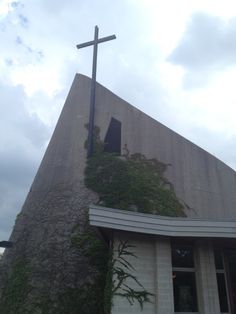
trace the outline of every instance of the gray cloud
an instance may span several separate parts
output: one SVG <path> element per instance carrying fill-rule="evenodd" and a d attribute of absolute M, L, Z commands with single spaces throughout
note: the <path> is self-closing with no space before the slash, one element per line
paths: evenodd
<path fill-rule="evenodd" d="M 181 41 L 169 57 L 168 60 L 173 63 L 182 65 L 183 66 L 190 70 L 196 70 L 214 67 L 224 67 L 236 63 L 236 18 L 233 18 L 227 22 L 217 17 L 202 13 L 195 13 L 192 17 L 185 33 Z"/>
<path fill-rule="evenodd" d="M 13 1 L 12 3 L 11 1 L 11 7 L 16 8 L 21 5 L 20 2 Z"/>
<path fill-rule="evenodd" d="M 25 58 L 27 58 L 27 62 L 31 62 L 32 64 L 35 60 L 37 61 L 41 61 L 43 59 L 44 55 L 42 51 L 35 49 L 24 43 L 21 37 L 19 36 L 17 36 L 15 40 L 15 43 L 23 48 L 23 51 L 21 51 L 25 54 Z M 19 47 L 18 48 L 19 50 Z"/>
<path fill-rule="evenodd" d="M 29 24 L 29 20 L 26 16 L 24 12 L 24 8 L 23 4 L 19 3 L 12 3 L 14 10 L 10 11 L 2 20 L 1 18 L 0 29 L 2 32 L 1 40 L 2 44 L 0 48 L 1 57 L 6 60 L 13 60 L 20 65 L 33 64 L 41 62 L 44 56 L 42 50 L 38 48 L 37 41 L 36 39 L 34 45 L 29 35 L 30 32 L 28 28 Z"/>
<path fill-rule="evenodd" d="M 20 36 L 17 36 L 15 42 L 17 43 L 15 44 L 22 45 L 23 44 L 22 40 Z"/>
<path fill-rule="evenodd" d="M 19 14 L 18 17 L 20 21 L 21 26 L 23 26 L 23 27 L 27 28 L 29 24 L 29 21 L 27 17 L 21 14 Z"/>
<path fill-rule="evenodd" d="M 0 103 L 1 111 L 0 138 L 0 239 L 7 239 L 9 235 L 9 231 L 13 225 L 15 217 L 19 211 L 33 178 L 45 148 L 45 143 L 48 139 L 49 135 L 49 130 L 35 114 L 33 115 L 28 112 L 25 105 L 27 101 L 23 88 L 10 86 L 4 83 L 0 82 L 0 89 L 1 99 Z"/>
<path fill-rule="evenodd" d="M 14 64 L 13 63 L 12 59 L 6 58 L 5 60 L 5 64 L 10 67 Z"/>

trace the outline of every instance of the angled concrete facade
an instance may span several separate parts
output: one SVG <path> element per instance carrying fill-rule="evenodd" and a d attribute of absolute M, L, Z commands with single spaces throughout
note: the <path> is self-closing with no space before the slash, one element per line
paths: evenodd
<path fill-rule="evenodd" d="M 28 262 L 34 271 L 30 274 L 30 282 L 33 289 L 25 305 L 28 311 L 32 302 L 38 298 L 38 291 L 49 291 L 50 298 L 56 302 L 57 297 L 67 288 L 82 287 L 88 278 L 88 265 L 78 249 L 71 247 L 71 238 L 76 227 L 82 233 L 87 219 L 89 206 L 98 201 L 98 196 L 84 186 L 84 171 L 86 163 L 86 155 L 85 142 L 87 138 L 87 128 L 91 79 L 82 75 L 76 75 L 55 130 L 25 202 L 15 224 L 10 240 L 14 243 L 14 247 L 4 254 L 0 276 L 0 291 L 4 291 L 14 263 L 21 257 Z M 140 153 L 149 158 L 155 158 L 168 165 L 165 175 L 173 185 L 177 196 L 185 205 L 186 223 L 192 219 L 207 220 L 212 228 L 217 226 L 213 221 L 226 221 L 236 220 L 236 172 L 207 152 L 135 108 L 101 85 L 97 83 L 96 96 L 95 125 L 99 127 L 101 140 L 104 140 L 112 118 L 121 122 L 121 153 L 125 152 L 124 147 L 131 153 Z M 95 225 L 100 229 L 111 229 L 115 239 L 126 238 L 137 247 L 139 257 L 136 268 L 140 274 L 140 280 L 147 289 L 155 295 L 152 303 L 145 305 L 145 313 L 165 314 L 174 313 L 173 267 L 171 255 L 174 238 L 182 239 L 184 235 L 142 233 L 138 231 Z M 215 244 L 210 235 L 206 233 L 199 236 L 202 240 L 208 238 L 207 247 L 204 242 L 192 240 L 194 251 L 196 280 L 198 299 L 198 314 L 220 314 L 219 297 L 217 287 L 217 271 L 214 259 L 214 247 L 224 248 L 225 243 Z M 114 301 L 113 314 L 140 312 L 139 305 L 132 307 L 122 299 L 116 298 Z M 225 232 L 232 235 L 224 237 L 219 235 L 218 239 L 225 238 L 235 238 L 235 225 L 223 225 Z M 228 306 L 228 313 L 235 314 L 233 304 Z M 226 247 L 235 248 L 235 243 L 231 241 Z M 191 239 L 191 225 L 187 235 Z M 23 307 L 18 313 L 24 313 Z"/>
<path fill-rule="evenodd" d="M 22 313 L 38 313 L 42 313 L 32 305 L 40 302 L 42 297 L 49 299 L 54 303 L 58 302 L 58 296 L 67 290 L 82 286 L 88 279 L 88 265 L 78 249 L 71 247 L 71 239 L 76 228 L 82 233 L 87 216 L 87 209 L 90 203 L 96 202 L 97 197 L 93 192 L 86 189 L 84 185 L 84 173 L 86 154 L 84 146 L 87 136 L 87 130 L 85 126 L 88 120 L 89 111 L 90 81 L 87 77 L 76 75 L 52 137 L 20 213 L 17 217 L 13 231 L 10 239 L 13 243 L 13 248 L 4 253 L 0 275 L 0 294 L 7 286 L 8 279 L 11 275 L 13 269 L 19 260 L 28 265 L 30 270 L 29 283 L 32 288 L 29 296 L 19 306 L 18 310 L 13 309 L 9 314 L 17 312 Z M 1 296 L 0 298 L 0 310 L 1 308 Z"/>
<path fill-rule="evenodd" d="M 142 153 L 148 158 L 156 158 L 162 162 L 170 165 L 167 170 L 166 177 L 173 183 L 177 196 L 189 206 L 189 210 L 186 213 L 188 217 L 222 219 L 236 218 L 236 195 L 235 191 L 236 185 L 236 176 L 235 171 L 207 152 L 178 134 L 146 115 L 101 86 L 97 87 L 97 100 L 96 123 L 101 129 L 101 138 L 103 139 L 111 118 L 113 117 L 122 122 L 122 138 L 121 149 L 126 145 L 131 153 Z"/>

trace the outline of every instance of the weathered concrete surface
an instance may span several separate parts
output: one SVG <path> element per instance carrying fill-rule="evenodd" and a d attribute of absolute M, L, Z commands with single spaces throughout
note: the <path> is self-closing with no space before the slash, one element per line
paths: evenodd
<path fill-rule="evenodd" d="M 112 116 L 122 122 L 122 148 L 126 145 L 131 153 L 141 153 L 150 158 L 156 158 L 169 165 L 167 172 L 168 179 L 174 184 L 175 191 L 178 197 L 188 205 L 190 209 L 186 211 L 187 216 L 191 217 L 208 218 L 224 218 L 228 219 L 232 218 L 236 218 L 236 175 L 235 171 L 207 152 L 189 141 L 130 105 L 103 87 L 98 85 L 97 92 L 97 99 L 96 122 L 97 126 L 102 126 L 101 131 L 102 139 Z"/>
<path fill-rule="evenodd" d="M 156 287 L 156 300 L 157 298 L 156 307 L 156 313 L 161 314 L 174 314 L 174 305 L 173 284 L 172 269 L 171 250 L 170 239 L 160 237 L 156 239 L 155 243 L 156 263 L 155 261 L 156 267 L 156 277 L 154 280 Z"/>
<path fill-rule="evenodd" d="M 210 240 L 199 240 L 196 244 L 196 250 L 195 254 L 196 264 L 196 276 L 198 293 L 199 312 L 201 313 L 216 314 L 220 314 L 220 308 L 216 272 L 214 257 L 214 249 L 212 244 Z"/>
<path fill-rule="evenodd" d="M 88 269 L 79 252 L 71 246 L 71 237 L 74 226 L 78 225 L 82 230 L 89 203 L 97 201 L 96 195 L 85 188 L 83 183 L 86 152 L 83 144 L 87 138 L 87 132 L 85 125 L 88 120 L 90 85 L 90 79 L 81 75 L 77 75 L 74 81 L 52 138 L 31 188 L 17 221 L 10 239 L 15 244 L 14 248 L 6 253 L 3 260 L 4 270 L 1 276 L 9 273 L 14 262 L 18 257 L 22 257 L 30 263 L 34 270 L 31 274 L 31 283 L 35 288 L 31 296 L 40 289 L 49 291 L 52 296 L 56 296 L 63 287 L 78 286 L 86 279 Z M 186 214 L 190 217 L 211 218 L 236 218 L 236 196 L 236 179 L 235 172 L 223 163 L 208 153 L 133 107 L 102 86 L 97 84 L 97 92 L 95 118 L 95 123 L 100 129 L 101 139 L 104 139 L 111 117 L 117 118 L 122 124 L 122 148 L 126 145 L 131 153 L 141 153 L 150 158 L 156 158 L 169 165 L 166 175 L 174 185 L 177 196 L 187 204 Z M 3 278 L 0 283 L 4 285 Z"/>
<path fill-rule="evenodd" d="M 87 135 L 85 125 L 88 121 L 90 86 L 90 80 L 81 76 L 76 76 L 53 135 L 20 214 L 18 215 L 13 232 L 10 239 L 14 244 L 14 248 L 7 251 L 3 259 L 4 268 L 0 282 L 4 285 L 4 278 L 11 270 L 13 265 L 19 258 L 30 264 L 30 283 L 34 288 L 31 294 L 33 299 L 28 302 L 34 302 L 39 298 L 37 294 L 47 293 L 46 297 L 54 299 L 66 289 L 78 287 L 87 280 L 88 266 L 78 250 L 70 245 L 73 234 L 73 230 L 77 225 L 79 230 L 83 230 L 84 223 L 87 219 L 87 209 L 89 204 L 96 201 L 96 195 L 84 187 L 84 172 L 86 153 L 84 146 Z"/>
<path fill-rule="evenodd" d="M 134 269 L 129 272 L 136 277 L 143 286 L 146 291 L 154 295 L 149 297 L 151 302 L 145 302 L 142 310 L 138 302 L 136 300 L 132 306 L 131 306 L 127 299 L 123 297 L 115 296 L 113 300 L 113 306 L 111 314 L 136 313 L 155 314 L 156 312 L 157 303 L 159 302 L 158 296 L 156 289 L 156 280 L 155 276 L 156 272 L 155 247 L 155 243 L 154 239 L 150 239 L 150 237 L 141 235 L 133 235 L 129 233 L 125 234 L 120 232 L 114 232 L 114 245 L 115 251 L 121 241 L 128 241 L 129 245 L 134 246 L 128 250 L 134 254 L 135 254 L 136 258 L 132 256 L 124 256 L 127 261 L 131 264 Z M 135 283 L 135 281 L 129 278 L 125 283 L 130 287 L 138 291 L 143 290 L 140 286 Z M 122 266 L 121 264 L 116 266 Z M 163 304 L 165 301 L 163 298 Z M 162 314 L 168 314 L 166 312 Z M 171 288 L 172 291 L 172 285 Z"/>

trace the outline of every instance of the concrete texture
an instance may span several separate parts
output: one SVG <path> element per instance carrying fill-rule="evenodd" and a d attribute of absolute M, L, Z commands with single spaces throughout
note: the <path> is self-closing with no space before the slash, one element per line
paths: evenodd
<path fill-rule="evenodd" d="M 174 185 L 175 191 L 180 200 L 182 200 L 190 207 L 186 211 L 187 217 L 212 218 L 217 219 L 223 218 L 227 219 L 236 218 L 236 172 L 216 158 L 199 147 L 148 116 L 110 92 L 110 91 L 99 85 L 97 89 L 97 106 L 95 123 L 101 127 L 101 134 L 103 139 L 109 123 L 111 116 L 122 122 L 122 149 L 126 145 L 131 153 L 142 153 L 148 158 L 156 158 L 160 161 L 170 165 L 167 170 L 166 174 L 168 178 Z"/>
<path fill-rule="evenodd" d="M 155 275 L 156 271 L 155 258 L 155 242 L 151 240 L 145 236 L 131 235 L 132 234 L 125 235 L 121 233 L 117 232 L 114 235 L 114 249 L 116 250 L 118 244 L 123 240 L 128 240 L 128 244 L 134 246 L 130 251 L 135 254 L 137 258 L 130 256 L 127 259 L 134 268 L 134 269 L 131 273 L 138 278 L 139 281 L 147 291 L 155 295 L 155 297 L 151 297 L 151 303 L 145 303 L 142 311 L 139 305 L 137 301 L 131 306 L 128 301 L 124 298 L 116 296 L 113 300 L 113 306 L 111 314 L 132 313 L 139 313 L 152 314 L 156 313 L 156 303 L 157 305 L 156 292 L 155 282 L 156 280 Z M 135 289 L 140 290 L 141 288 L 132 280 L 127 280 L 127 284 Z"/>
<path fill-rule="evenodd" d="M 214 258 L 214 253 L 212 243 L 208 240 L 199 240 L 196 244 L 195 250 L 196 268 L 196 276 L 197 284 L 199 309 L 200 313 L 216 314 L 220 314 L 220 309 L 216 273 Z"/>
<path fill-rule="evenodd" d="M 76 76 L 56 127 L 43 159 L 21 211 L 17 218 L 10 240 L 15 246 L 4 254 L 2 271 L 0 273 L 0 280 L 1 286 L 5 285 L 7 275 L 11 273 L 11 267 L 20 258 L 29 263 L 31 271 L 30 278 L 30 283 L 34 288 L 29 303 L 41 298 L 36 295 L 42 295 L 46 290 L 49 298 L 54 299 L 66 289 L 79 287 L 87 280 L 88 268 L 87 263 L 79 251 L 71 246 L 71 238 L 73 234 L 73 229 L 77 226 L 80 231 L 84 229 L 84 224 L 87 219 L 87 209 L 90 203 L 96 202 L 97 198 L 95 194 L 85 188 L 84 183 L 84 171 L 86 156 L 84 145 L 88 133 L 84 125 L 88 122 L 90 86 L 90 81 L 82 76 Z"/>
<path fill-rule="evenodd" d="M 156 307 L 156 313 L 161 314 L 174 314 L 174 302 L 173 289 L 172 270 L 171 251 L 170 240 L 167 238 L 157 238 L 155 242 L 156 268 L 156 276 L 155 280 L 156 286 L 156 300 L 157 298 Z"/>

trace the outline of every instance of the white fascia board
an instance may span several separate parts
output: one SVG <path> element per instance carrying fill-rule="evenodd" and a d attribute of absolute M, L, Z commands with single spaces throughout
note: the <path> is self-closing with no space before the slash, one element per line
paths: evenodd
<path fill-rule="evenodd" d="M 145 234 L 156 235 L 179 237 L 199 237 L 222 238 L 236 238 L 236 221 L 216 220 L 215 221 L 211 220 L 190 218 L 170 217 L 135 212 L 102 207 L 101 206 L 91 205 L 89 209 L 89 217 L 90 225 L 102 228 L 127 231 Z"/>

